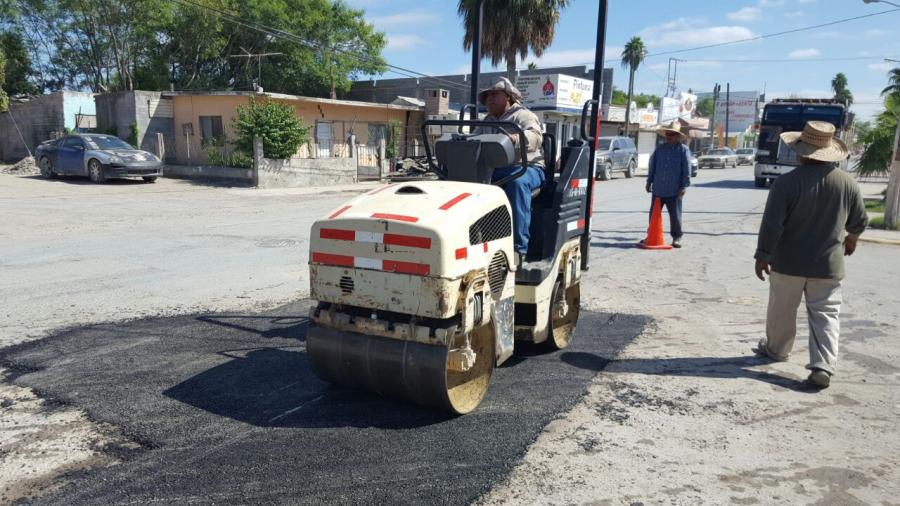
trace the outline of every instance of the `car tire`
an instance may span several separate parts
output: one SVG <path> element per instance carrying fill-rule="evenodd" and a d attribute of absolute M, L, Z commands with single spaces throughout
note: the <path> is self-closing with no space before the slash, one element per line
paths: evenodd
<path fill-rule="evenodd" d="M 149 183 L 155 183 L 157 179 L 157 176 L 143 176 L 142 178 L 144 182 Z"/>
<path fill-rule="evenodd" d="M 46 179 L 51 179 L 57 176 L 53 169 L 52 162 L 48 156 L 42 156 L 39 162 L 39 167 L 41 176 Z"/>
<path fill-rule="evenodd" d="M 754 183 L 756 188 L 762 188 L 766 187 L 767 182 L 767 178 L 762 178 L 756 177 Z"/>
<path fill-rule="evenodd" d="M 693 178 L 697 177 L 698 172 L 697 170 L 693 170 L 691 173 L 691 177 Z"/>
<path fill-rule="evenodd" d="M 635 175 L 636 169 L 636 165 L 634 160 L 632 159 L 628 164 L 625 171 L 625 177 L 627 178 L 631 178 Z"/>
<path fill-rule="evenodd" d="M 91 159 L 88 163 L 88 172 L 90 180 L 98 184 L 102 184 L 106 182 L 106 176 L 104 172 L 102 164 L 96 159 Z"/>
<path fill-rule="evenodd" d="M 612 167 L 611 163 L 607 162 L 603 166 L 601 170 L 598 175 L 598 179 L 604 181 L 610 180 L 612 177 Z"/>

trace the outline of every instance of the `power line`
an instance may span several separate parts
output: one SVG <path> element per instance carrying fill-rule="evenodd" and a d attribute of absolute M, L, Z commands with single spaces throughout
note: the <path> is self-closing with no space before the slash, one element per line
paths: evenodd
<path fill-rule="evenodd" d="M 647 54 L 646 58 L 694 51 L 760 40 L 806 31 L 812 30 L 844 23 L 861 19 L 873 17 L 900 11 L 900 7 L 879 12 L 840 19 L 820 24 L 797 28 L 789 30 L 729 41 L 704 45 L 695 47 Z M 614 59 L 605 61 L 608 63 L 620 62 L 622 59 Z M 587 62 L 579 65 L 589 65 L 594 62 Z"/>
<path fill-rule="evenodd" d="M 236 24 L 265 34 L 274 37 L 287 39 L 321 51 L 327 49 L 356 58 L 358 62 L 381 63 L 375 59 L 340 48 L 324 48 L 319 44 L 305 39 L 295 34 L 257 23 L 247 22 L 229 12 L 198 3 L 192 0 L 171 0 L 177 3 L 213 12 L 216 16 Z M 383 62 L 392 72 L 408 77 L 431 80 L 437 83 L 461 89 L 468 90 L 466 86 L 432 76 L 413 70 Z"/>
<path fill-rule="evenodd" d="M 695 59 L 681 60 L 685 62 L 724 63 L 794 63 L 817 62 L 852 61 L 877 60 L 882 60 L 884 57 L 834 57 L 832 58 L 793 58 L 771 59 Z"/>

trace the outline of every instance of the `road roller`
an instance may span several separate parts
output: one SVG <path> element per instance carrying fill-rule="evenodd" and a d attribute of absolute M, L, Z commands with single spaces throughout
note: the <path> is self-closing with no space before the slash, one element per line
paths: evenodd
<path fill-rule="evenodd" d="M 513 355 L 517 342 L 543 343 L 551 349 L 562 349 L 570 344 L 579 317 L 581 274 L 586 269 L 593 184 L 594 147 L 596 143 L 599 86 L 596 72 L 594 99 L 583 103 L 580 134 L 557 149 L 555 137 L 544 133 L 545 185 L 532 193 L 532 216 L 527 256 L 518 259 L 514 252 L 512 211 L 503 186 L 525 172 L 527 142 L 521 129 L 514 123 L 479 121 L 473 105 L 470 119 L 424 121 L 421 132 L 430 169 L 439 176 L 437 180 L 400 182 L 381 186 L 335 208 L 312 225 L 309 250 L 310 294 L 316 304 L 311 308 L 306 347 L 312 371 L 323 380 L 460 414 L 473 411 L 487 394 L 493 370 Z M 493 170 L 518 164 L 521 168 L 505 178 L 494 182 Z M 472 104 L 477 90 L 478 62 L 473 57 Z M 518 136 L 518 154 L 508 132 Z"/>

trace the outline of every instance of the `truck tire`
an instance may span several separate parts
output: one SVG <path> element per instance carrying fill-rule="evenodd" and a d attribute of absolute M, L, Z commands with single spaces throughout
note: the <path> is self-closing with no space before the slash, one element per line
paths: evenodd
<path fill-rule="evenodd" d="M 755 183 L 755 187 L 759 188 L 763 188 L 766 187 L 767 180 L 766 178 L 762 178 L 756 177 L 754 183 Z"/>
<path fill-rule="evenodd" d="M 597 175 L 597 179 L 604 181 L 610 180 L 612 177 L 612 164 L 609 162 L 605 162 Z"/>
<path fill-rule="evenodd" d="M 634 160 L 632 159 L 628 164 L 625 171 L 625 177 L 627 178 L 631 178 L 635 175 L 636 169 L 636 165 Z"/>

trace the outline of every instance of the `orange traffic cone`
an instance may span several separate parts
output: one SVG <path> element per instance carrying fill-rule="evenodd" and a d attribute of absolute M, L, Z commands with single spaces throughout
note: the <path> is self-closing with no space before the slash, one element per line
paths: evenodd
<path fill-rule="evenodd" d="M 663 219 L 661 213 L 661 198 L 655 197 L 646 239 L 638 244 L 640 248 L 647 249 L 654 249 L 665 250 L 672 249 L 671 245 L 665 243 L 663 227 Z"/>

